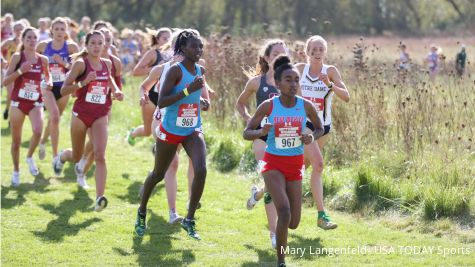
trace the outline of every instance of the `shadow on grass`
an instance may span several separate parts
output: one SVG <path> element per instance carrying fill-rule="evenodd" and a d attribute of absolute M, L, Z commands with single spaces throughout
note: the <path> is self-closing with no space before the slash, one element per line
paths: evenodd
<path fill-rule="evenodd" d="M 171 235 L 182 230 L 179 225 L 171 225 L 163 218 L 150 211 L 148 213 L 147 229 L 146 234 L 150 236 L 150 242 L 143 242 L 143 239 L 136 236 L 133 237 L 133 243 L 132 248 L 135 255 L 139 255 L 137 260 L 139 266 L 181 266 L 190 264 L 196 261 L 195 256 L 191 250 L 187 249 L 173 249 L 171 242 L 173 238 Z M 129 256 L 129 253 L 120 248 L 116 247 L 112 249 L 118 254 L 122 256 Z"/>
<path fill-rule="evenodd" d="M 69 221 L 72 216 L 78 211 L 86 212 L 87 211 L 92 211 L 92 204 L 95 202 L 89 197 L 87 192 L 79 186 L 77 190 L 74 194 L 74 198 L 63 201 L 57 206 L 49 204 L 40 206 L 47 211 L 57 216 L 57 219 L 50 221 L 47 225 L 46 230 L 42 231 L 34 231 L 33 233 L 44 241 L 49 242 L 62 242 L 65 236 L 72 236 L 77 235 L 80 230 L 86 228 L 94 223 L 101 221 L 99 218 L 92 218 L 78 224 L 70 224 Z"/>
<path fill-rule="evenodd" d="M 258 258 L 257 262 L 250 262 L 250 261 L 242 263 L 240 266 L 243 267 L 272 267 L 276 266 L 277 259 L 276 255 L 276 251 L 273 249 L 264 249 L 266 250 L 259 249 L 251 245 L 247 244 L 245 245 L 244 245 L 247 249 L 255 251 L 257 254 Z"/>
<path fill-rule="evenodd" d="M 318 237 L 314 238 L 308 237 L 304 237 L 294 234 L 290 234 L 289 239 L 288 246 L 291 248 L 300 248 L 305 249 L 305 254 L 293 254 L 286 256 L 295 259 L 315 260 L 316 258 L 321 257 L 328 256 L 325 250 L 321 254 L 320 252 L 323 247 L 321 244 L 321 239 Z"/>
<path fill-rule="evenodd" d="M 124 195 L 116 195 L 117 197 L 118 198 L 129 203 L 134 204 L 139 204 L 140 202 L 139 192 L 141 187 L 143 184 L 143 182 L 135 181 L 133 183 L 129 185 L 127 189 L 127 193 Z M 161 183 L 157 184 L 152 192 L 152 196 L 157 192 L 161 190 L 165 187 L 164 182 L 159 182 Z"/>
<path fill-rule="evenodd" d="M 290 234 L 288 240 L 289 238 L 288 247 L 291 248 L 296 249 L 298 248 L 305 249 L 305 253 L 296 253 L 287 255 L 286 258 L 299 259 L 303 259 L 311 261 L 323 256 L 327 256 L 326 253 L 317 254 L 319 253 L 315 253 L 323 248 L 320 242 L 320 238 L 308 238 L 304 237 L 294 234 Z M 246 262 L 240 265 L 243 267 L 252 267 L 257 266 L 261 267 L 266 266 L 275 266 L 277 261 L 276 251 L 272 249 L 261 250 L 251 245 L 245 245 L 246 249 L 252 250 L 256 252 L 258 256 L 257 262 Z M 312 252 L 311 254 L 310 249 Z"/>
<path fill-rule="evenodd" d="M 2 127 L 4 128 L 1 128 L 1 136 L 4 136 L 11 135 L 11 130 L 9 126 L 8 121 L 4 121 L 3 123 L 2 121 Z"/>
<path fill-rule="evenodd" d="M 10 209 L 16 206 L 22 205 L 26 200 L 25 195 L 32 191 L 40 193 L 46 193 L 52 190 L 46 188 L 51 184 L 49 180 L 45 179 L 44 175 L 41 171 L 40 174 L 36 176 L 32 184 L 30 183 L 20 183 L 19 187 L 5 186 L 1 186 L 1 209 Z M 16 198 L 11 198 L 7 197 L 10 192 L 16 192 Z"/>

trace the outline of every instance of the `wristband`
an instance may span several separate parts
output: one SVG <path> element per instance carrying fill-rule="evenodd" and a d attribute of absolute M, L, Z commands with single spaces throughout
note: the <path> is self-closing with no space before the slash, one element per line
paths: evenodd
<path fill-rule="evenodd" d="M 312 134 L 309 135 L 312 137 L 312 141 L 309 143 L 313 143 L 315 140 L 314 135 Z"/>
<path fill-rule="evenodd" d="M 183 93 L 186 97 L 187 96 L 189 95 L 188 88 L 184 88 L 186 89 L 183 89 Z"/>
<path fill-rule="evenodd" d="M 22 69 L 17 69 L 16 73 L 17 72 L 20 76 L 21 75 L 24 73 L 20 70 Z"/>

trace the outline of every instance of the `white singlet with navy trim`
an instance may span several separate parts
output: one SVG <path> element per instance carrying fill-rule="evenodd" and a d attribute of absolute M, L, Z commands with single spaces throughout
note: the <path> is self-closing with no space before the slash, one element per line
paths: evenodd
<path fill-rule="evenodd" d="M 331 125 L 331 104 L 333 93 L 318 77 L 314 78 L 309 75 L 310 64 L 306 64 L 303 71 L 300 82 L 301 89 L 302 93 L 302 97 L 309 100 L 313 103 L 317 110 L 318 115 L 323 125 Z M 321 70 L 322 74 L 327 74 L 327 70 L 329 66 L 324 64 Z"/>

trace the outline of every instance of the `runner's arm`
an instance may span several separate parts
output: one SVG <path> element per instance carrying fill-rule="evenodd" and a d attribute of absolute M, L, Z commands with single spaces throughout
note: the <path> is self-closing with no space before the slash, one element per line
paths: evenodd
<path fill-rule="evenodd" d="M 258 107 L 255 113 L 250 119 L 247 124 L 246 128 L 243 133 L 243 138 L 246 140 L 253 140 L 266 135 L 272 126 L 270 123 L 265 124 L 261 129 L 255 130 L 260 124 L 264 117 L 269 114 L 269 111 L 271 107 L 271 100 L 266 100 Z"/>

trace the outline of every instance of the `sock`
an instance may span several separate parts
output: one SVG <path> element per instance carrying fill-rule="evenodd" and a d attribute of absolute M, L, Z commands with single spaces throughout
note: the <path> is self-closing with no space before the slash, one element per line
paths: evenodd
<path fill-rule="evenodd" d="M 326 216 L 325 211 L 318 211 L 318 219 L 319 219 L 325 216 L 325 214 Z"/>

